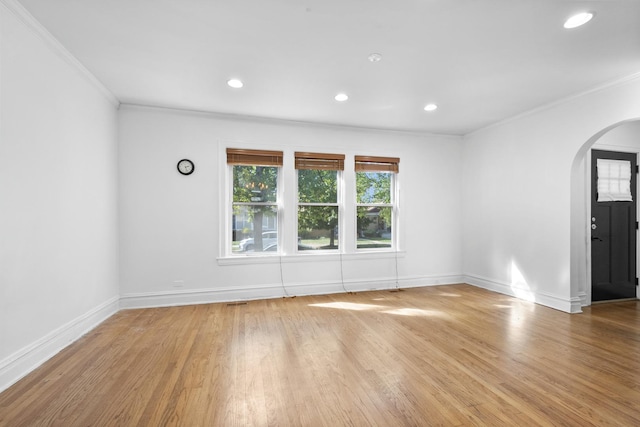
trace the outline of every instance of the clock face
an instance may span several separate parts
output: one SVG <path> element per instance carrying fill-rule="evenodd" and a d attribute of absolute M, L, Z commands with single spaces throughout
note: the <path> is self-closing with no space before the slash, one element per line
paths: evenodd
<path fill-rule="evenodd" d="M 183 159 L 178 162 L 177 167 L 178 170 L 181 174 L 186 175 L 192 174 L 194 170 L 194 166 L 193 162 L 187 159 Z"/>

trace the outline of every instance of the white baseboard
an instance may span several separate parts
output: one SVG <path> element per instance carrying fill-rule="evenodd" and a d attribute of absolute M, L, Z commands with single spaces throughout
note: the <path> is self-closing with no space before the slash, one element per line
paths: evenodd
<path fill-rule="evenodd" d="M 567 299 L 560 296 L 537 292 L 526 289 L 514 287 L 510 284 L 483 277 L 472 275 L 463 275 L 463 281 L 474 286 L 529 301 L 552 308 L 569 313 L 578 313 L 582 312 L 582 302 L 579 297 Z"/>
<path fill-rule="evenodd" d="M 5 390 L 69 345 L 94 328 L 119 310 L 119 297 L 115 296 L 104 303 L 53 331 L 40 339 L 14 353 L 0 362 L 0 392 Z"/>
<path fill-rule="evenodd" d="M 295 284 L 273 284 L 241 288 L 226 287 L 197 290 L 188 290 L 122 294 L 119 307 L 126 309 L 216 303 L 276 298 L 292 296 L 318 295 L 391 289 L 398 287 L 403 288 L 418 287 L 461 283 L 463 275 L 458 274 L 449 274 L 451 275 L 408 277 L 398 279 L 392 278 L 384 278 L 373 281 L 369 280 L 350 280 L 343 282 L 315 282 Z"/>

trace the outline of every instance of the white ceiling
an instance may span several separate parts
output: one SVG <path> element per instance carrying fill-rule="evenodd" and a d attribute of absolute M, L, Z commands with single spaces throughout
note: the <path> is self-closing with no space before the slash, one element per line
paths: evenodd
<path fill-rule="evenodd" d="M 20 0 L 21 4 L 122 102 L 212 112 L 374 128 L 462 135 L 554 101 L 636 73 L 640 71 L 640 0 L 573 1 L 569 0 Z M 562 24 L 574 11 L 593 10 L 597 15 L 587 26 L 565 31 Z M 243 89 L 230 89 L 225 82 L 233 76 L 244 80 Z M 346 92 L 351 98 L 342 104 L 333 99 L 338 92 Z M 373 52 L 383 55 L 381 62 L 373 63 L 366 58 Z M 441 108 L 430 114 L 423 107 L 433 101 Z"/>

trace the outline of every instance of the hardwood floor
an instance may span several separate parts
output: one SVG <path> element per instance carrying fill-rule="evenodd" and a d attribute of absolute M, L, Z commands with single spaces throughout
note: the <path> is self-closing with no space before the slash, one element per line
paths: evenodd
<path fill-rule="evenodd" d="M 0 426 L 7 426 L 334 426 L 525 425 L 625 426 L 640 425 L 640 301 L 595 305 L 582 314 L 571 315 L 466 285 L 413 288 L 400 292 L 385 291 L 254 301 L 237 305 L 219 304 L 121 311 L 0 395 Z"/>

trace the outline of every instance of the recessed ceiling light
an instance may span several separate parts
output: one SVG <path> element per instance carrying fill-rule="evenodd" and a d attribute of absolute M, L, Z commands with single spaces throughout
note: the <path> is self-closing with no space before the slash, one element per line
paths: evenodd
<path fill-rule="evenodd" d="M 348 95 L 347 95 L 343 93 L 340 93 L 336 95 L 334 99 L 337 101 L 342 102 L 343 102 L 349 99 Z"/>
<path fill-rule="evenodd" d="M 368 60 L 371 62 L 378 62 L 382 59 L 382 55 L 378 53 L 373 53 L 368 56 Z"/>
<path fill-rule="evenodd" d="M 227 81 L 228 86 L 232 87 L 233 88 L 241 88 L 243 87 L 243 83 L 241 80 L 237 79 L 231 79 Z"/>
<path fill-rule="evenodd" d="M 434 111 L 439 107 L 435 104 L 431 103 L 432 104 L 427 104 L 424 108 L 424 110 L 430 112 Z"/>
<path fill-rule="evenodd" d="M 564 29 L 572 29 L 583 25 L 590 21 L 593 17 L 595 13 L 589 12 L 582 12 L 572 16 L 564 22 Z"/>

